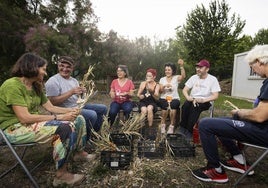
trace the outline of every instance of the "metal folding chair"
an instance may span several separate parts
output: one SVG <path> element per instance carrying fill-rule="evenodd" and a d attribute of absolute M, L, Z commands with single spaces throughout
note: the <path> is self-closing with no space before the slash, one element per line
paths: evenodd
<path fill-rule="evenodd" d="M 257 159 L 250 167 L 250 168 L 247 169 L 246 172 L 243 173 L 235 183 L 234 186 L 235 187 L 247 176 L 249 172 L 253 170 L 256 165 L 268 154 L 268 147 L 265 147 L 252 144 L 246 143 L 241 143 L 244 147 L 244 149 L 242 149 L 242 153 L 244 157 L 244 161 L 246 166 L 245 150 L 247 147 L 251 147 L 259 149 L 264 150 L 262 153 Z"/>
<path fill-rule="evenodd" d="M 16 159 L 16 161 L 13 166 L 12 166 L 1 174 L 0 177 L 0 179 L 7 175 L 9 173 L 19 164 L 23 169 L 27 175 L 34 187 L 38 188 L 39 186 L 22 160 L 26 152 L 27 148 L 28 148 L 37 144 L 38 143 L 34 143 L 16 144 L 11 144 L 7 138 L 1 128 L 0 130 L 0 147 L 8 147 Z M 23 147 L 23 152 L 19 156 L 15 149 L 15 147 Z M 32 171 L 38 167 L 42 162 L 40 162 L 30 171 Z"/>
<path fill-rule="evenodd" d="M 211 117 L 211 119 L 214 115 L 214 101 L 209 102 L 211 103 L 211 105 L 209 109 L 209 117 Z"/>

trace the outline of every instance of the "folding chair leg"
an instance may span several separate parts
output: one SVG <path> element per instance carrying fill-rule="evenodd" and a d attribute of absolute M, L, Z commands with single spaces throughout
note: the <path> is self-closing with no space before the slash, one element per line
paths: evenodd
<path fill-rule="evenodd" d="M 4 140 L 5 141 L 7 145 L 10 149 L 17 160 L 19 162 L 11 168 L 14 169 L 17 165 L 19 163 L 27 175 L 31 181 L 33 185 L 35 188 L 39 188 L 39 186 L 29 171 L 22 161 L 20 157 L 18 155 L 15 150 L 7 139 L 5 135 L 2 135 Z M 24 152 L 25 154 L 25 150 L 26 150 L 25 148 Z M 9 172 L 8 170 L 7 174 Z"/>
<path fill-rule="evenodd" d="M 0 175 L 0 179 L 7 175 L 7 174 L 15 168 L 16 168 L 19 163 L 17 160 L 16 163 L 11 167 Z M 20 157 L 21 159 L 22 160 L 24 156 L 25 152 L 26 154 L 27 147 L 24 147 L 23 151 Z"/>
<path fill-rule="evenodd" d="M 250 171 L 253 170 L 256 165 L 268 154 L 268 149 L 266 149 L 264 153 L 249 167 L 251 168 L 247 168 L 249 169 L 244 173 L 243 174 L 235 183 L 234 186 L 235 187 L 239 184 L 244 177 L 247 176 Z"/>

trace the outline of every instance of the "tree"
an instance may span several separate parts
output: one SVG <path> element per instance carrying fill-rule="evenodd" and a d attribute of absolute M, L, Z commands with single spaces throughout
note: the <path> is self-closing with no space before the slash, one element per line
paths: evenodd
<path fill-rule="evenodd" d="M 221 79 L 226 78 L 230 78 L 232 74 L 233 62 L 233 55 L 237 52 L 236 48 L 239 43 L 239 37 L 245 24 L 245 21 L 241 21 L 240 17 L 234 14 L 229 18 L 229 13 L 230 9 L 227 3 L 223 0 L 220 4 L 219 1 L 212 1 L 209 5 L 209 9 L 206 9 L 203 4 L 199 6 L 194 10 L 187 16 L 186 23 L 181 30 L 179 27 L 177 30 L 177 39 L 181 40 L 186 49 L 188 53 L 188 57 L 187 61 L 195 63 L 202 59 L 208 59 L 211 63 L 211 72 L 216 75 Z"/>
<path fill-rule="evenodd" d="M 95 16 L 89 0 L 65 0 L 61 1 L 53 0 L 45 3 L 39 0 L 37 0 L 33 7 L 34 13 L 42 19 L 44 23 L 31 28 L 30 29 L 25 37 L 25 43 L 27 46 L 27 50 L 36 52 L 51 62 L 53 56 L 55 60 L 62 55 L 68 55 L 75 59 L 77 63 L 76 71 L 74 71 L 74 77 L 78 77 L 87 71 L 89 64 L 94 64 L 96 57 L 92 56 L 92 52 L 96 46 L 94 40 L 98 38 L 101 34 L 96 26 L 97 20 L 96 16 Z M 49 64 L 48 69 L 48 76 L 55 74 L 56 68 L 53 64 Z"/>
<path fill-rule="evenodd" d="M 39 19 L 32 15 L 30 11 L 26 0 L 2 0 L 0 3 L 0 34 L 1 41 L 0 42 L 0 60 L 1 64 L 0 71 L 1 71 L 0 78 L 0 83 L 4 81 L 8 77 L 10 76 L 10 70 L 12 66 L 15 62 L 21 55 L 21 54 L 25 52 L 25 46 L 23 40 L 23 38 L 29 27 L 31 27 L 40 21 Z"/>
<path fill-rule="evenodd" d="M 253 39 L 253 44 L 256 45 L 256 44 L 260 45 L 264 44 L 268 44 L 268 29 L 260 29 L 257 33 Z"/>

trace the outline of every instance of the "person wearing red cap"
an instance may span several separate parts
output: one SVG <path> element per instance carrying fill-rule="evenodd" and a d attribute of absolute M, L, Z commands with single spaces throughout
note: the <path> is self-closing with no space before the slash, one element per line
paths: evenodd
<path fill-rule="evenodd" d="M 190 77 L 186 82 L 182 92 L 186 99 L 182 107 L 181 115 L 181 119 L 179 128 L 179 132 L 185 135 L 188 140 L 192 139 L 193 128 L 196 122 L 197 122 L 202 111 L 208 110 L 211 105 L 211 101 L 218 99 L 218 94 L 221 90 L 219 83 L 216 77 L 209 74 L 208 72 L 210 67 L 210 63 L 204 59 L 196 64 L 196 74 Z"/>
<path fill-rule="evenodd" d="M 199 133 L 202 146 L 207 162 L 206 166 L 192 170 L 192 175 L 200 181 L 209 182 L 225 183 L 229 181 L 227 174 L 225 170 L 229 170 L 243 174 L 250 168 L 250 164 L 245 159 L 237 143 L 238 142 L 244 142 L 265 147 L 268 147 L 268 141 L 267 137 L 268 129 L 268 80 L 267 81 L 268 73 L 268 45 L 257 45 L 248 52 L 243 63 L 248 63 L 248 68 L 264 79 L 261 88 L 259 89 L 258 100 L 255 107 L 250 109 L 234 109 L 230 111 L 233 117 L 202 118 L 199 123 Z M 225 148 L 231 159 L 221 159 L 219 155 L 218 146 L 218 140 L 221 144 L 221 147 Z M 254 175 L 254 170 L 252 168 L 247 175 Z M 260 170 L 260 174 L 264 172 Z"/>
<path fill-rule="evenodd" d="M 167 133 L 169 134 L 173 134 L 174 132 L 174 127 L 176 118 L 177 110 L 180 106 L 180 99 L 178 91 L 178 86 L 180 82 L 184 79 L 186 75 L 185 72 L 183 65 L 184 65 L 184 61 L 180 58 L 177 63 L 180 67 L 181 73 L 181 75 L 176 75 L 176 65 L 172 63 L 166 63 L 165 66 L 165 74 L 166 76 L 161 78 L 159 82 L 161 95 L 160 96 L 159 103 L 161 107 L 162 111 L 161 118 L 161 132 L 162 134 L 166 133 L 166 119 L 168 115 L 168 111 L 169 112 L 170 120 L 170 124 Z"/>
<path fill-rule="evenodd" d="M 149 128 L 149 136 L 151 139 L 154 135 L 153 134 L 152 124 L 153 126 L 153 117 L 155 112 L 157 112 L 157 101 L 159 97 L 159 87 L 160 87 L 155 80 L 157 73 L 155 69 L 151 69 L 151 68 L 147 70 L 146 75 L 146 80 L 142 82 L 141 83 L 139 87 L 137 95 L 140 100 L 139 103 L 140 112 L 145 115 L 147 115 L 148 124 Z"/>

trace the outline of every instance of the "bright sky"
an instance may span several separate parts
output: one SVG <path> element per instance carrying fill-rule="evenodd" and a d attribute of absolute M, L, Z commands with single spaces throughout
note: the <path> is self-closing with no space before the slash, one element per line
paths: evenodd
<path fill-rule="evenodd" d="M 199 5 L 203 4 L 208 10 L 208 6 L 211 1 L 207 0 L 91 0 L 95 13 L 99 19 L 98 27 L 101 32 L 108 33 L 111 29 L 118 33 L 119 36 L 123 36 L 130 39 L 135 39 L 136 37 L 145 36 L 155 39 L 162 40 L 171 37 L 175 37 L 175 27 L 185 25 L 187 14 L 189 13 Z M 242 20 L 246 20 L 246 24 L 242 33 L 253 36 L 258 32 L 258 30 L 263 28 L 268 29 L 268 20 L 266 16 L 268 4 L 268 0 L 225 0 L 231 9 L 229 13 L 233 14 L 234 13 L 239 14 Z"/>

